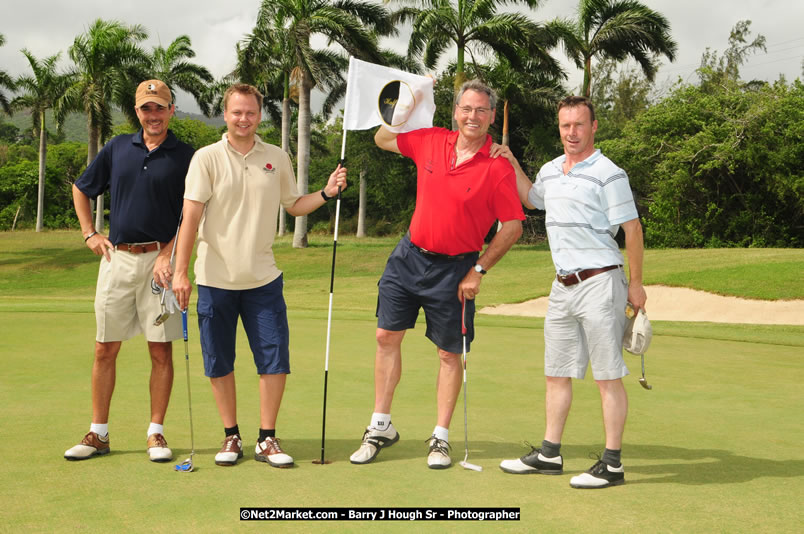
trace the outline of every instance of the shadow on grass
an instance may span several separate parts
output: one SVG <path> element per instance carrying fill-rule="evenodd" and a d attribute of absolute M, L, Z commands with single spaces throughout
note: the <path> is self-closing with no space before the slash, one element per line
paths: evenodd
<path fill-rule="evenodd" d="M 764 477 L 793 478 L 804 477 L 804 460 L 774 460 L 738 455 L 728 450 L 683 448 L 657 445 L 628 445 L 625 454 L 626 472 L 643 476 L 636 479 L 630 478 L 627 484 L 666 484 L 671 483 L 687 485 L 728 484 L 745 483 Z M 514 459 L 529 452 L 531 448 L 518 444 L 483 441 L 473 441 L 469 440 L 469 461 L 480 464 L 486 469 L 496 469 L 502 459 Z M 421 458 L 423 463 L 427 453 L 427 439 L 402 439 L 393 446 L 381 451 L 372 464 L 378 468 L 384 463 Z M 580 474 L 596 460 L 591 451 L 602 452 L 602 444 L 588 445 L 566 445 L 562 447 L 566 475 Z M 297 465 L 309 464 L 321 458 L 321 440 L 285 439 L 282 447 L 294 457 Z M 360 435 L 353 439 L 327 439 L 324 460 L 334 463 L 349 463 L 349 457 L 360 445 Z M 464 457 L 463 436 L 453 438 L 451 456 L 455 466 Z M 244 461 L 252 459 L 251 438 L 244 440 Z M 196 455 L 215 456 L 217 448 L 196 449 Z M 173 449 L 177 459 L 190 453 L 187 449 Z"/>

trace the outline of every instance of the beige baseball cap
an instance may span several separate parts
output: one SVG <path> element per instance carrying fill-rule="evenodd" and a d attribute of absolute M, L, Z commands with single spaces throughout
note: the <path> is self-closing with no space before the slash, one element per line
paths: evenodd
<path fill-rule="evenodd" d="M 149 101 L 166 107 L 170 106 L 172 99 L 171 92 L 168 86 L 164 82 L 154 79 L 145 81 L 139 84 L 136 93 L 136 107 L 140 107 Z"/>

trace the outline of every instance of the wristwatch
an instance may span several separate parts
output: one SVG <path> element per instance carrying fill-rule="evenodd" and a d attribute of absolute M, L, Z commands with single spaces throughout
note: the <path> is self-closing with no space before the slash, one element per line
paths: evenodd
<path fill-rule="evenodd" d="M 483 269 L 483 267 L 479 264 L 475 264 L 474 266 L 474 270 L 478 273 L 482 275 L 484 275 L 488 272 L 487 271 Z"/>

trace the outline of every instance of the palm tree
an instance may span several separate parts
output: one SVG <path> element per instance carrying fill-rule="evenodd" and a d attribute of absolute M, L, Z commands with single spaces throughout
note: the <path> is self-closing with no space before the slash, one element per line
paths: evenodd
<path fill-rule="evenodd" d="M 5 88 L 12 91 L 15 89 L 14 85 L 14 81 L 4 70 L 0 69 L 0 88 L 6 87 Z M 11 114 L 10 102 L 4 93 L 0 90 L 0 108 L 8 114 Z M 4 36 L 0 33 L 0 47 L 6 42 Z"/>
<path fill-rule="evenodd" d="M 60 52 L 41 61 L 25 48 L 22 51 L 28 61 L 33 74 L 21 76 L 16 80 L 16 86 L 22 93 L 11 102 L 12 107 L 16 109 L 29 109 L 32 116 L 34 130 L 39 129 L 39 160 L 38 195 L 36 225 L 36 231 L 40 232 L 43 228 L 43 217 L 47 147 L 46 111 L 57 106 L 58 100 L 62 94 L 69 80 L 66 76 L 57 72 L 57 63 L 59 59 Z M 64 117 L 63 113 L 57 111 L 56 116 L 59 129 L 61 129 Z"/>
<path fill-rule="evenodd" d="M 148 66 L 148 55 L 137 45 L 148 36 L 146 30 L 140 25 L 126 26 L 119 22 L 97 19 L 84 34 L 77 36 L 69 50 L 70 57 L 75 64 L 72 83 L 63 95 L 63 108 L 86 113 L 89 135 L 87 165 L 92 162 L 100 149 L 101 143 L 110 138 L 112 126 L 111 108 L 115 104 L 120 105 L 124 112 L 133 113 L 133 105 L 127 106 L 122 103 L 133 102 L 133 93 L 130 80 L 140 78 L 144 66 Z M 103 216 L 103 195 L 97 197 L 96 210 L 96 230 L 102 231 L 104 225 Z"/>
<path fill-rule="evenodd" d="M 467 51 L 476 64 L 474 55 L 492 51 L 508 60 L 516 68 L 522 68 L 522 51 L 526 50 L 529 56 L 554 69 L 560 68 L 547 51 L 554 41 L 544 27 L 517 13 L 497 13 L 498 6 L 504 4 L 523 4 L 532 8 L 538 7 L 542 0 L 397 0 L 404 4 L 421 4 L 424 8 L 406 7 L 394 14 L 398 21 L 412 21 L 413 28 L 408 49 L 409 56 L 422 56 L 426 68 L 433 69 L 443 54 L 453 45 L 457 47 L 456 71 L 454 86 L 456 93 L 465 80 L 465 56 Z"/>
<path fill-rule="evenodd" d="M 203 97 L 206 86 L 215 80 L 207 68 L 186 60 L 196 57 L 192 48 L 190 37 L 186 35 L 180 35 L 166 49 L 161 46 L 155 46 L 149 56 L 150 62 L 149 77 L 161 80 L 167 84 L 175 94 L 175 89 L 179 88 L 191 94 L 194 98 L 203 112 L 208 115 L 209 111 L 208 105 Z"/>
<path fill-rule="evenodd" d="M 515 69 L 505 57 L 499 57 L 489 66 L 471 64 L 475 77 L 485 81 L 488 85 L 494 88 L 499 99 L 503 104 L 501 136 L 501 145 L 509 146 L 510 108 L 512 102 L 529 111 L 528 118 L 536 114 L 552 117 L 554 115 L 557 104 L 564 92 L 561 82 L 566 76 L 562 69 L 553 63 L 546 65 L 525 56 L 520 60 L 525 68 Z"/>
<path fill-rule="evenodd" d="M 335 2 L 324 0 L 263 0 L 258 16 L 258 25 L 270 25 L 283 30 L 286 34 L 300 74 L 299 97 L 297 172 L 298 189 L 301 194 L 307 193 L 310 153 L 310 134 L 311 128 L 310 95 L 312 88 L 317 84 L 326 84 L 328 73 L 325 66 L 321 64 L 310 43 L 311 37 L 317 34 L 339 44 L 351 55 L 377 63 L 382 61 L 378 51 L 376 35 L 387 35 L 394 32 L 388 12 L 383 6 L 359 0 L 339 0 Z M 295 248 L 307 247 L 307 217 L 297 217 L 293 242 Z"/>
<path fill-rule="evenodd" d="M 636 0 L 580 0 L 578 7 L 578 16 L 576 20 L 556 19 L 550 23 L 549 27 L 563 42 L 567 56 L 585 71 L 582 92 L 588 98 L 591 93 L 591 62 L 593 57 L 598 59 L 607 58 L 622 61 L 629 57 L 633 58 L 640 66 L 647 79 L 653 81 L 658 67 L 655 56 L 664 55 L 670 61 L 674 60 L 677 46 L 670 34 L 670 24 L 665 17 Z"/>

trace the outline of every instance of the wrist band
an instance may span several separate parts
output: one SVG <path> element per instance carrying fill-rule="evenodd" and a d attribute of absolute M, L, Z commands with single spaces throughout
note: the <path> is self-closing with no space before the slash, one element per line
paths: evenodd
<path fill-rule="evenodd" d="M 322 197 L 323 198 L 325 202 L 330 200 L 335 197 L 331 197 L 327 196 L 323 188 L 320 192 Z"/>
<path fill-rule="evenodd" d="M 85 240 L 83 241 L 87 242 L 89 238 L 90 238 L 98 233 L 97 231 L 93 231 L 83 239 Z"/>

